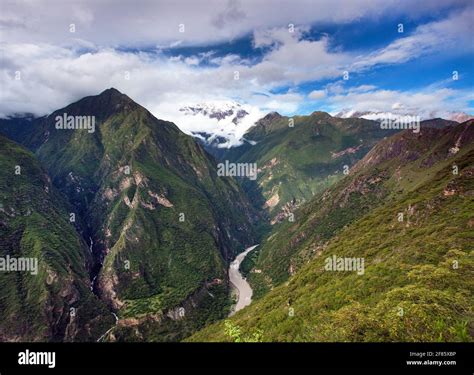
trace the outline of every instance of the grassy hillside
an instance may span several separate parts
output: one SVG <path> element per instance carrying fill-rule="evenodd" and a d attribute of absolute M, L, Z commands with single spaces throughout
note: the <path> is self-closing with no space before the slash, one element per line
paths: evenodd
<path fill-rule="evenodd" d="M 464 125 L 459 125 L 455 127 L 440 129 L 426 128 L 419 135 L 408 131 L 399 133 L 378 144 L 359 162 L 352 168 L 344 179 L 324 192 L 317 195 L 307 204 L 295 213 L 295 221 L 283 223 L 275 227 L 268 237 L 242 265 L 248 276 L 257 298 L 274 286 L 284 281 L 317 253 L 323 251 L 327 242 L 343 228 L 382 204 L 396 201 L 402 196 L 428 180 L 442 168 L 451 165 L 453 155 L 448 152 L 460 139 L 460 145 L 468 146 L 472 136 L 472 130 Z"/>
<path fill-rule="evenodd" d="M 293 276 L 245 309 L 239 312 L 227 322 L 219 322 L 195 334 L 189 341 L 223 341 L 252 340 L 257 335 L 262 341 L 472 341 L 474 334 L 474 259 L 472 251 L 474 221 L 472 214 L 474 207 L 474 135 L 471 121 L 449 129 L 423 131 L 419 136 L 406 132 L 398 134 L 380 143 L 353 169 L 353 175 L 342 181 L 327 194 L 338 193 L 342 225 L 336 220 L 319 222 L 318 211 L 311 211 L 311 206 L 303 211 L 293 235 L 301 237 L 298 242 L 286 227 L 276 234 L 280 242 L 293 243 L 292 255 L 303 259 L 301 267 Z M 357 258 L 364 261 L 363 275 L 353 271 L 330 271 L 325 268 L 327 258 L 334 256 L 344 258 Z M 381 201 L 360 217 L 347 221 L 344 207 L 350 207 L 367 194 L 371 197 L 380 197 Z M 370 169 L 380 173 L 372 184 L 380 185 L 380 189 L 347 189 Z M 340 227 L 324 245 L 319 242 L 333 224 Z M 318 201 L 325 198 L 324 194 L 310 202 L 320 208 Z M 282 254 L 279 246 L 272 248 L 278 256 Z M 458 174 L 454 174 L 453 166 L 458 167 Z M 385 172 L 383 180 L 377 180 Z M 404 214 L 401 222 L 399 213 Z"/>

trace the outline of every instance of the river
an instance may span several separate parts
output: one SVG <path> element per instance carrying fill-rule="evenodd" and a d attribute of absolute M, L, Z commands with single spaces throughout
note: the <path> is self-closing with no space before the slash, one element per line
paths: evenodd
<path fill-rule="evenodd" d="M 114 313 L 112 312 L 111 314 L 114 316 L 115 320 L 115 325 L 113 326 L 104 333 L 97 341 L 98 342 L 100 342 L 103 338 L 107 336 L 110 331 L 117 325 L 119 320 L 118 316 Z"/>
<path fill-rule="evenodd" d="M 231 284 L 237 292 L 237 302 L 233 310 L 231 311 L 230 316 L 234 314 L 238 311 L 249 305 L 250 305 L 253 292 L 249 284 L 239 271 L 240 264 L 250 252 L 259 245 L 254 245 L 254 246 L 247 248 L 244 252 L 240 253 L 230 265 L 229 268 L 229 279 Z"/>
<path fill-rule="evenodd" d="M 229 267 L 229 279 L 232 286 L 237 292 L 237 302 L 235 306 L 230 314 L 230 316 L 234 314 L 238 311 L 249 305 L 250 305 L 253 292 L 250 286 L 246 280 L 242 275 L 239 270 L 240 264 L 250 252 L 259 245 L 255 245 L 248 248 L 237 256 L 234 261 L 232 261 Z M 118 323 L 118 319 L 117 315 L 111 312 L 115 319 L 115 325 L 106 331 L 96 342 L 100 342 Z M 95 281 L 96 275 L 93 280 L 93 286 Z"/>

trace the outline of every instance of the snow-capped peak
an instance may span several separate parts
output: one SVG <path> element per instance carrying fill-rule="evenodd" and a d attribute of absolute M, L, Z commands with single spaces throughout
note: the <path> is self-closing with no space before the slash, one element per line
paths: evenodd
<path fill-rule="evenodd" d="M 240 104 L 235 102 L 229 101 L 212 101 L 214 102 L 199 103 L 195 105 L 190 105 L 180 108 L 180 112 L 182 112 L 187 115 L 192 115 L 194 116 L 198 114 L 221 121 L 226 119 L 230 117 L 231 123 L 237 125 L 243 118 L 249 114 Z"/>
<path fill-rule="evenodd" d="M 179 109 L 179 118 L 176 122 L 183 131 L 196 137 L 202 141 L 214 147 L 231 147 L 241 144 L 241 138 L 245 133 L 256 121 L 262 117 L 262 112 L 256 107 L 249 105 L 227 100 L 223 101 L 215 100 L 192 104 L 187 104 Z"/>

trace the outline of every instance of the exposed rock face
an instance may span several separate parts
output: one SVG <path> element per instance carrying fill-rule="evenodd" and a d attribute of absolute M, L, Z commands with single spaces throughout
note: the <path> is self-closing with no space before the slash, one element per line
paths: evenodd
<path fill-rule="evenodd" d="M 173 207 L 173 204 L 163 195 L 159 195 L 150 191 L 148 191 L 148 194 L 156 200 L 158 204 L 162 205 L 162 206 L 170 208 L 171 207 Z"/>
<path fill-rule="evenodd" d="M 276 193 L 272 195 L 270 199 L 265 202 L 265 208 L 272 208 L 278 204 L 279 200 L 278 192 L 276 192 Z"/>
<path fill-rule="evenodd" d="M 350 147 L 339 152 L 331 152 L 332 159 L 333 158 L 338 158 L 345 155 L 350 154 L 355 154 L 362 146 L 362 144 L 356 147 Z"/>
<path fill-rule="evenodd" d="M 118 284 L 118 277 L 114 274 L 110 273 L 105 276 L 101 276 L 99 279 L 98 286 L 99 293 L 101 298 L 105 301 L 116 311 L 120 310 L 125 303 L 119 299 L 117 295 L 116 289 Z"/>

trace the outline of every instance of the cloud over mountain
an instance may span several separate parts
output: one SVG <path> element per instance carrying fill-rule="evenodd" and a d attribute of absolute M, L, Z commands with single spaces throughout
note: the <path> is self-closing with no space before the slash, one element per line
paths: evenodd
<path fill-rule="evenodd" d="M 347 108 L 355 110 L 385 110 L 400 102 L 416 111 L 429 111 L 431 107 L 443 111 L 461 111 L 472 113 L 472 96 L 468 94 L 473 81 L 468 60 L 473 51 L 470 41 L 473 7 L 466 1 L 427 1 L 418 6 L 408 1 L 386 1 L 373 7 L 368 0 L 346 1 L 334 8 L 332 1 L 319 1 L 316 7 L 311 1 L 276 1 L 270 10 L 267 1 L 194 2 L 181 1 L 172 7 L 163 2 L 145 2 L 139 13 L 131 1 L 119 3 L 81 1 L 40 7 L 37 3 L 4 3 L 0 18 L 1 38 L 0 117 L 25 112 L 43 115 L 74 100 L 112 86 L 130 94 L 155 115 L 175 122 L 187 132 L 204 129 L 207 125 L 190 124 L 180 111 L 181 107 L 224 100 L 234 101 L 246 106 L 248 113 L 263 114 L 275 110 L 287 115 L 324 110 L 334 112 Z M 408 80 L 397 67 L 414 70 L 421 65 L 426 67 L 424 76 L 414 72 Z M 404 23 L 404 33 L 397 33 L 398 22 Z M 369 91 L 357 92 L 359 87 L 378 87 Z M 390 36 L 379 40 L 376 34 L 383 32 Z M 454 70 L 458 71 L 459 80 L 450 79 Z M 441 85 L 432 91 L 434 84 Z"/>

